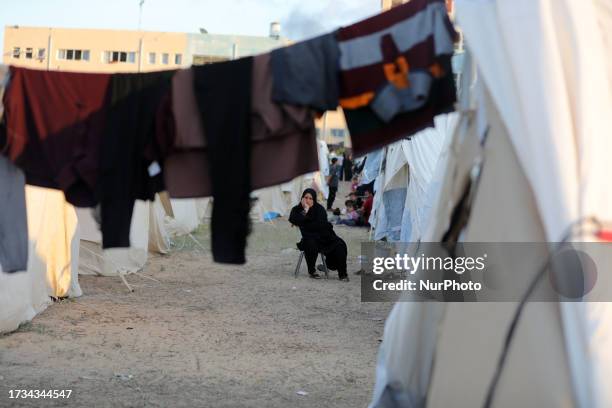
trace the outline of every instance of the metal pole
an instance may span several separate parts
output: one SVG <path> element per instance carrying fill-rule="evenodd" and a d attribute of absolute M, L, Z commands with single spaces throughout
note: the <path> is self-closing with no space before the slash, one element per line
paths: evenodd
<path fill-rule="evenodd" d="M 141 35 L 139 42 L 139 46 L 138 59 L 139 57 L 138 66 L 138 73 L 140 73 L 142 69 L 143 49 L 143 43 L 142 32 Z M 142 14 L 144 2 L 146 0 L 140 0 L 139 3 L 139 16 L 138 27 L 138 31 L 141 31 L 141 28 Z"/>
<path fill-rule="evenodd" d="M 51 29 L 49 29 L 48 41 L 47 48 L 47 56 L 46 54 L 47 62 L 47 71 L 51 70 L 50 69 L 50 62 L 52 53 L 51 48 L 52 44 L 52 40 Z"/>
<path fill-rule="evenodd" d="M 143 40 L 142 35 L 141 38 L 139 40 L 139 49 L 138 53 L 139 57 L 138 64 L 138 72 L 140 73 L 142 68 L 143 50 Z"/>

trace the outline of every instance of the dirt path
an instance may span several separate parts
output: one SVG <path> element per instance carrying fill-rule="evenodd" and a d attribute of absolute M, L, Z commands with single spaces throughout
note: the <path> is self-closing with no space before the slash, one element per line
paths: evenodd
<path fill-rule="evenodd" d="M 292 274 L 299 256 L 294 247 L 298 234 L 284 219 L 273 224 L 255 224 L 250 240 L 248 263 L 243 267 L 231 267 L 212 264 L 210 255 L 198 249 L 192 241 L 177 240 L 177 248 L 170 256 L 153 256 L 142 273 L 160 282 L 133 275 L 127 278 L 137 291 L 129 294 L 119 278 L 80 277 L 84 297 L 56 304 L 14 333 L 0 337 L 0 406 L 173 407 L 364 407 L 369 403 L 374 380 L 376 356 L 389 304 L 360 303 L 360 281 L 352 272 L 358 269 L 359 242 L 368 238 L 365 229 L 336 227 L 336 232 L 349 243 L 349 283 L 339 281 L 333 271 L 329 281 L 307 279 L 305 262 L 297 281 Z M 8 389 L 73 389 L 70 400 L 9 400 Z M 209 231 L 203 227 L 195 237 L 207 248 Z"/>

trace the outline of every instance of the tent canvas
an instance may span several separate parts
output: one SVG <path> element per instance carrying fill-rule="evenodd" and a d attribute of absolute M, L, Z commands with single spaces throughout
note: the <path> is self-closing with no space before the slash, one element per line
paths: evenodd
<path fill-rule="evenodd" d="M 272 213 L 279 214 L 279 216 L 283 216 L 287 215 L 287 204 L 285 200 L 284 194 L 280 185 L 275 186 L 257 190 L 251 193 L 251 197 L 256 198 L 255 202 L 251 209 L 251 218 L 256 221 L 263 222 L 269 220 L 266 216 Z"/>
<path fill-rule="evenodd" d="M 374 215 L 369 219 L 375 230 L 375 240 L 385 238 L 391 241 L 397 241 L 414 242 L 420 240 L 430 213 L 434 197 L 439 186 L 431 184 L 442 151 L 447 149 L 457 120 L 457 114 L 439 115 L 435 120 L 435 127 L 423 130 L 412 136 L 410 140 L 401 140 L 387 147 L 383 151 L 381 159 L 384 163 L 379 179 L 378 189 L 374 204 Z"/>
<path fill-rule="evenodd" d="M 329 189 L 325 178 L 329 175 L 329 150 L 326 143 L 322 140 L 318 140 L 319 171 L 313 174 L 313 188 L 317 191 L 321 193 L 326 200 L 329 193 Z"/>
<path fill-rule="evenodd" d="M 81 242 L 81 255 L 79 261 L 79 273 L 86 275 L 98 275 L 113 276 L 138 272 L 143 268 L 147 260 L 148 254 L 149 219 L 149 204 L 138 200 L 135 204 L 130 229 L 130 248 L 113 248 L 102 250 L 101 246 L 102 236 L 97 224 L 94 219 L 90 209 L 84 208 L 77 209 L 79 223 L 82 231 Z"/>
<path fill-rule="evenodd" d="M 26 186 L 26 201 L 28 222 L 29 250 L 28 267 L 26 271 L 10 274 L 0 273 L 0 333 L 14 330 L 22 323 L 29 320 L 42 311 L 51 303 L 50 297 L 77 297 L 83 295 L 78 282 L 79 236 L 76 213 L 73 207 L 65 201 L 63 193 L 55 190 L 30 186 Z"/>
<path fill-rule="evenodd" d="M 610 221 L 612 193 L 605 186 L 603 164 L 611 151 L 608 121 L 612 119 L 611 89 L 612 71 L 601 39 L 610 37 L 609 28 L 602 36 L 602 14 L 595 11 L 603 5 L 600 1 L 538 0 L 507 2 L 488 0 L 458 0 L 457 13 L 469 48 L 476 57 L 486 96 L 465 109 L 453 142 L 438 204 L 424 239 L 437 241 L 448 227 L 450 213 L 464 189 L 479 155 L 480 143 L 484 142 L 484 163 L 469 221 L 461 236 L 464 241 L 558 241 L 571 223 L 585 215 L 594 215 L 604 221 Z M 612 324 L 609 304 L 549 303 L 529 303 L 521 318 L 493 399 L 493 406 L 609 406 L 610 400 L 609 374 Z M 390 369 L 379 359 L 378 380 L 372 406 L 380 406 L 380 389 L 395 382 L 397 395 L 407 392 L 432 406 L 482 406 L 510 319 L 516 308 L 515 304 L 451 304 L 405 304 L 400 308 L 443 308 L 441 316 L 422 323 L 407 314 L 394 313 L 387 323 L 386 333 L 401 323 L 413 332 L 437 332 L 435 349 L 415 364 L 404 367 L 399 379 L 389 378 Z M 486 117 L 490 130 L 486 139 L 481 141 L 478 121 L 469 121 L 469 109 L 476 109 Z M 402 354 L 406 346 L 384 340 L 381 348 L 392 347 L 394 355 Z M 589 66 L 598 66 L 592 76 Z M 424 347 L 416 352 L 429 353 Z"/>
<path fill-rule="evenodd" d="M 165 254 L 170 251 L 170 239 L 174 230 L 182 230 L 168 214 L 158 194 L 154 202 L 148 202 L 136 201 L 131 223 L 130 236 L 131 248 L 117 248 L 102 250 L 101 246 L 102 236 L 97 224 L 93 217 L 90 209 L 82 208 L 77 209 L 78 219 L 81 232 L 81 237 L 79 265 L 79 273 L 89 275 L 97 275 L 114 276 L 141 271 L 147 262 L 149 251 Z M 182 215 L 182 208 L 177 205 L 177 214 Z"/>

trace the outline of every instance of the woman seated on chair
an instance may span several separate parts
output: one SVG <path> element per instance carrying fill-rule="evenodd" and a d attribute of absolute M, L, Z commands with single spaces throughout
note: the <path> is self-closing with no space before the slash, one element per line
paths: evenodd
<path fill-rule="evenodd" d="M 346 264 L 347 256 L 347 247 L 345 242 L 334 233 L 332 225 L 328 222 L 326 209 L 316 201 L 316 192 L 312 189 L 306 189 L 303 193 L 300 203 L 292 208 L 289 219 L 290 223 L 300 228 L 302 239 L 297 245 L 299 249 L 304 252 L 310 277 L 316 279 L 320 279 L 320 275 L 316 271 L 316 262 L 319 252 L 325 255 L 327 267 L 332 270 L 338 270 L 339 279 L 343 281 L 348 281 L 347 268 Z"/>

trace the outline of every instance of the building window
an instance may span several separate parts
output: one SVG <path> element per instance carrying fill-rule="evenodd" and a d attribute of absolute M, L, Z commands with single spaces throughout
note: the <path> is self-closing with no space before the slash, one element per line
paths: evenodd
<path fill-rule="evenodd" d="M 38 51 L 37 57 L 39 60 L 43 60 L 45 59 L 46 49 L 44 48 L 39 48 Z"/>
<path fill-rule="evenodd" d="M 33 48 L 26 48 L 25 54 L 25 58 L 28 59 L 32 59 L 33 57 Z"/>
<path fill-rule="evenodd" d="M 74 60 L 79 61 L 83 60 L 85 61 L 89 61 L 90 50 L 70 49 L 58 49 L 58 59 L 69 60 Z M 39 56 L 42 50 L 43 59 L 44 57 L 44 49 L 39 49 Z"/>
<path fill-rule="evenodd" d="M 192 64 L 195 65 L 203 65 L 220 62 L 228 61 L 230 59 L 227 57 L 214 56 L 206 55 L 194 55 Z"/>
<path fill-rule="evenodd" d="M 156 53 L 151 52 L 150 54 L 149 52 L 149 64 L 155 64 L 156 62 Z"/>
<path fill-rule="evenodd" d="M 342 138 L 344 138 L 345 134 L 345 130 L 343 129 L 334 128 L 330 130 L 333 137 Z"/>
<path fill-rule="evenodd" d="M 177 65 L 181 65 L 182 63 L 182 54 L 176 54 L 175 57 L 175 64 Z"/>
<path fill-rule="evenodd" d="M 103 55 L 103 62 L 110 63 L 135 63 L 135 58 L 136 52 L 112 51 L 105 51 Z"/>
<path fill-rule="evenodd" d="M 167 53 L 163 53 L 162 56 L 162 64 L 167 65 L 169 64 L 169 54 Z"/>
<path fill-rule="evenodd" d="M 13 50 L 12 57 L 18 59 L 20 56 L 20 47 L 14 47 Z"/>

